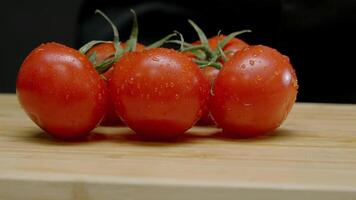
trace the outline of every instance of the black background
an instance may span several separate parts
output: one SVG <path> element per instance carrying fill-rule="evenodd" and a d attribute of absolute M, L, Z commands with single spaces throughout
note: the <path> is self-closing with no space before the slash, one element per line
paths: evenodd
<path fill-rule="evenodd" d="M 23 0 L 1 1 L 2 12 L 0 12 L 0 31 L 1 45 L 0 58 L 1 62 L 0 75 L 0 92 L 15 92 L 15 83 L 17 71 L 26 55 L 34 48 L 43 42 L 54 41 L 78 48 L 86 42 L 93 39 L 103 39 L 110 40 L 112 36 L 111 28 L 101 18 L 93 14 L 96 8 L 102 9 L 118 26 L 122 38 L 126 40 L 131 28 L 131 15 L 128 8 L 134 8 L 138 15 L 140 30 L 139 42 L 147 44 L 175 30 L 182 32 L 186 39 L 196 40 L 197 36 L 187 22 L 188 17 L 193 20 L 210 36 L 216 35 L 219 30 L 225 33 L 248 28 L 254 32 L 240 37 L 250 44 L 262 44 L 274 47 L 284 54 L 288 55 L 297 72 L 300 86 L 298 101 L 321 102 L 356 103 L 356 88 L 355 65 L 356 49 L 355 43 L 356 7 L 356 1 L 340 0 L 309 1 L 305 0 L 258 0 L 244 1 L 240 0 L 200 1 L 169 0 L 155 1 L 132 0 L 128 1 L 114 0 L 98 0 L 94 1 L 72 0 L 51 1 L 39 0 L 27 1 Z"/>

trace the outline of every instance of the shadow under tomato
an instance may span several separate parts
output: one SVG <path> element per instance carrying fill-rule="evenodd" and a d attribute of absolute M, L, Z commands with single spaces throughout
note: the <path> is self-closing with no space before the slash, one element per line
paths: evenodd
<path fill-rule="evenodd" d="M 223 133 L 225 132 L 220 131 L 213 135 L 210 136 L 213 138 L 219 140 L 227 141 L 242 142 L 251 142 L 268 141 L 282 139 L 286 138 L 285 137 L 290 135 L 292 131 L 288 129 L 283 128 L 279 128 L 270 133 L 265 134 L 253 137 L 240 137 L 237 135 L 229 134 Z"/>
<path fill-rule="evenodd" d="M 92 133 L 87 136 L 74 139 L 68 139 L 64 140 L 53 137 L 41 130 L 36 130 L 28 132 L 28 137 L 23 138 L 28 141 L 42 144 L 61 145 L 83 145 L 92 143 L 103 142 L 126 143 L 141 146 L 168 146 L 179 145 L 187 143 L 194 143 L 200 140 L 208 139 L 238 142 L 254 142 L 281 139 L 290 134 L 290 130 L 281 128 L 271 133 L 262 136 L 250 138 L 242 138 L 231 135 L 224 134 L 220 129 L 213 127 L 196 127 L 190 130 L 186 133 L 174 138 L 160 139 L 153 139 L 145 137 L 139 134 L 135 134 L 132 130 L 127 127 L 100 127 L 92 131 Z"/>
<path fill-rule="evenodd" d="M 27 141 L 34 143 L 44 144 L 65 146 L 72 145 L 84 145 L 93 143 L 104 142 L 124 143 L 128 143 L 133 145 L 144 146 L 166 146 L 177 145 L 190 142 L 193 140 L 206 137 L 206 136 L 193 135 L 189 134 L 184 134 L 178 137 L 173 138 L 161 139 L 151 139 L 134 133 L 133 131 L 126 127 L 101 127 L 94 130 L 89 135 L 77 138 L 69 139 L 63 139 L 54 137 L 43 131 L 39 130 L 32 131 L 26 134 L 28 136 L 22 138 Z"/>

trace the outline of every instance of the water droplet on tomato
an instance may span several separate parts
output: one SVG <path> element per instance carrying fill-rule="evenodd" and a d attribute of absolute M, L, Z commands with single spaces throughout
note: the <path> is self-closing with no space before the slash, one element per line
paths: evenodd
<path fill-rule="evenodd" d="M 180 96 L 178 95 L 180 94 L 175 94 L 175 99 L 178 100 Z"/>
<path fill-rule="evenodd" d="M 154 56 L 153 55 L 152 60 L 158 62 L 159 60 L 159 58 L 158 58 Z"/>
<path fill-rule="evenodd" d="M 254 65 L 255 63 L 255 61 L 253 60 L 249 60 L 250 65 Z"/>
<path fill-rule="evenodd" d="M 244 65 L 243 63 L 240 67 L 243 69 L 247 68 L 246 67 L 245 63 Z"/>

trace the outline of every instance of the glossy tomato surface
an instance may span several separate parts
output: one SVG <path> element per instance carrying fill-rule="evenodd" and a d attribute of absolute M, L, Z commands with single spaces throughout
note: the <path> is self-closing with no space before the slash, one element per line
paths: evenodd
<path fill-rule="evenodd" d="M 210 109 L 215 120 L 225 133 L 240 137 L 253 137 L 268 133 L 276 129 L 285 120 L 295 101 L 298 87 L 296 75 L 292 66 L 289 61 L 288 57 L 284 56 L 274 49 L 261 45 L 248 47 L 237 53 L 226 63 L 215 81 L 212 97 L 210 101 Z"/>
<path fill-rule="evenodd" d="M 95 52 L 96 54 L 96 58 L 95 60 L 97 64 L 101 63 L 105 60 L 113 56 L 115 52 L 115 49 L 113 43 L 102 43 L 95 46 L 88 51 L 86 55 L 89 57 Z M 114 105 L 110 98 L 107 106 L 104 118 L 101 123 L 101 125 L 109 126 L 114 125 L 119 125 L 123 124 L 123 123 L 117 115 L 114 108 Z M 108 82 L 111 78 L 113 70 L 111 67 L 108 71 L 103 74 L 105 77 Z M 145 46 L 141 44 L 138 43 L 136 46 L 136 51 L 140 51 L 144 50 Z M 125 43 L 124 43 L 120 45 L 124 48 L 126 47 Z M 109 97 L 110 95 L 110 89 L 109 91 Z"/>
<path fill-rule="evenodd" d="M 87 58 L 79 52 L 73 49 L 57 43 L 47 43 L 41 45 L 32 51 L 26 58 L 21 66 L 17 79 L 16 88 L 19 101 L 22 106 L 30 118 L 41 128 L 52 135 L 59 138 L 74 138 L 88 134 L 100 121 L 103 117 L 107 99 L 107 90 L 104 82 Z"/>
<path fill-rule="evenodd" d="M 110 85 L 113 99 L 117 112 L 128 126 L 138 133 L 151 138 L 163 139 L 177 136 L 183 133 L 193 126 L 196 121 L 201 117 L 202 109 L 206 103 L 209 93 L 209 84 L 200 72 L 199 67 L 186 56 L 173 50 L 161 48 L 157 48 L 138 52 L 128 53 L 121 58 L 114 66 L 114 70 Z"/>

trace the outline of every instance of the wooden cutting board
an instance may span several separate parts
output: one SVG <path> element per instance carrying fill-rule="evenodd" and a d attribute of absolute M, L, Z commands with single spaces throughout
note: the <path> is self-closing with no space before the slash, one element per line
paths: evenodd
<path fill-rule="evenodd" d="M 356 200 L 356 105 L 343 105 L 300 103 L 295 105 L 286 122 L 278 129 L 274 135 L 266 138 L 248 140 L 228 139 L 218 136 L 219 128 L 193 127 L 188 134 L 175 142 L 160 143 L 140 141 L 128 128 L 102 127 L 95 129 L 92 136 L 85 141 L 77 142 L 60 142 L 44 135 L 42 131 L 31 122 L 20 108 L 15 95 L 1 94 L 0 99 L 0 200 L 91 200 L 95 199 L 106 200 L 117 199 L 134 200 L 138 199 L 153 200 L 181 199 L 208 200 L 217 199 L 222 200 L 229 199 L 254 200 L 258 199 L 269 200 L 298 200 L 302 199 L 323 200 Z"/>

